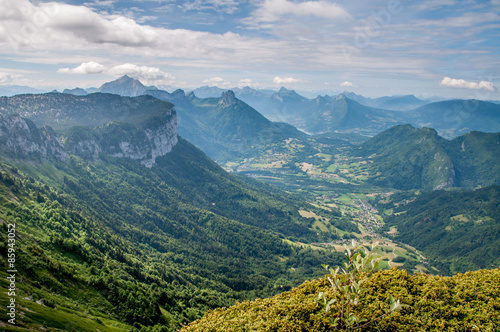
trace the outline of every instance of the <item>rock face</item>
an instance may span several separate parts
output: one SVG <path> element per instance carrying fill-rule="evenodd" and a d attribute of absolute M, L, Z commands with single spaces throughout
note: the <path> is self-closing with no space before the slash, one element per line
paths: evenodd
<path fill-rule="evenodd" d="M 5 116 L 0 113 L 0 141 L 3 148 L 8 150 L 18 156 L 35 156 L 45 160 L 51 159 L 64 160 L 68 159 L 68 154 L 64 151 L 64 147 L 61 140 L 51 127 L 37 128 L 33 122 L 16 115 Z"/>
<path fill-rule="evenodd" d="M 236 103 L 236 98 L 234 92 L 230 90 L 229 90 L 221 94 L 221 102 L 220 102 L 222 106 L 229 107 L 234 106 Z"/>
<path fill-rule="evenodd" d="M 71 153 L 87 159 L 96 159 L 102 153 L 119 158 L 128 158 L 139 160 L 145 167 L 152 167 L 158 157 L 165 155 L 171 151 L 178 141 L 177 130 L 177 116 L 174 108 L 140 126 L 127 123 L 115 122 L 110 122 L 104 126 L 92 129 L 81 127 L 72 128 L 67 135 L 66 147 Z"/>
<path fill-rule="evenodd" d="M 151 167 L 158 157 L 168 154 L 177 143 L 177 113 L 172 104 L 147 96 L 130 98 L 113 95 L 97 94 L 85 96 L 74 96 L 66 94 L 48 94 L 44 95 L 29 95 L 0 99 L 0 138 L 3 147 L 17 155 L 22 154 L 37 155 L 45 159 L 54 158 L 62 160 L 68 159 L 68 153 L 87 159 L 95 159 L 104 154 L 119 158 L 131 158 L 139 161 L 147 167 Z"/>

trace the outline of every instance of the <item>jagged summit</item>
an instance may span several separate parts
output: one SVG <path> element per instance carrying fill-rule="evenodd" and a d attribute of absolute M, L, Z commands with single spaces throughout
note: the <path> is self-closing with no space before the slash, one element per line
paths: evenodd
<path fill-rule="evenodd" d="M 236 99 L 234 92 L 232 90 L 228 90 L 228 91 L 222 93 L 220 103 L 222 106 L 229 107 L 236 105 L 237 100 Z"/>
<path fill-rule="evenodd" d="M 180 100 L 184 100 L 186 97 L 185 91 L 181 89 L 178 89 L 174 91 L 170 94 L 171 96 L 171 100 L 173 101 Z"/>

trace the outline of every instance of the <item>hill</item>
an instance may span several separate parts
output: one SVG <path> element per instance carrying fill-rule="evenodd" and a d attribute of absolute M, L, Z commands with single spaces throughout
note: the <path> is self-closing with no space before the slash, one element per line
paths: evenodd
<path fill-rule="evenodd" d="M 463 187 L 471 189 L 481 186 L 486 186 L 499 183 L 500 179 L 497 174 L 500 149 L 500 134 L 472 132 L 449 141 L 438 135 L 435 129 L 427 128 L 415 128 L 410 125 L 398 125 L 377 135 L 359 146 L 350 153 L 354 156 L 360 157 L 369 164 L 371 176 L 368 181 L 378 186 L 400 189 L 422 189 L 427 191 L 451 187 Z"/>
<path fill-rule="evenodd" d="M 500 282 L 500 270 L 482 270 L 448 277 L 430 276 L 425 274 L 409 275 L 406 271 L 394 269 L 375 273 L 360 287 L 367 290 L 361 293 L 359 303 L 353 309 L 357 317 L 379 317 L 383 313 L 382 308 L 387 307 L 386 300 L 389 295 L 401 300 L 403 308 L 360 330 L 366 331 L 469 330 L 477 329 L 494 331 L 500 327 L 500 290 L 497 286 Z M 276 296 L 272 298 L 241 303 L 229 308 L 215 310 L 208 313 L 200 320 L 194 322 L 180 331 L 186 332 L 217 331 L 313 331 L 317 332 L 328 331 L 341 331 L 332 326 L 317 298 L 321 291 L 331 296 L 329 281 L 325 278 L 308 282 L 293 290 Z M 339 312 L 339 303 L 333 303 L 330 310 L 335 313 Z"/>
<path fill-rule="evenodd" d="M 441 273 L 450 275 L 454 273 L 487 268 L 494 268 L 500 266 L 500 186 L 491 186 L 473 191 L 466 190 L 438 191 L 414 195 L 397 194 L 383 200 L 376 206 L 382 210 L 390 210 L 392 214 L 384 219 L 385 223 L 383 230 L 387 231 L 394 227 L 394 239 L 411 245 L 422 251 L 427 257 L 432 265 L 437 267 Z"/>
<path fill-rule="evenodd" d="M 477 188 L 500 183 L 498 176 L 500 173 L 500 164 L 497 159 L 500 154 L 500 133 L 487 133 L 472 131 L 445 143 L 445 147 L 453 161 L 455 167 L 457 180 L 461 187 L 472 188 Z"/>

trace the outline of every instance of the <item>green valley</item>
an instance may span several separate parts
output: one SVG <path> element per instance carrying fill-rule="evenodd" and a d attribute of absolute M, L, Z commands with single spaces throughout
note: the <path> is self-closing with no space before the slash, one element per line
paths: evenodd
<path fill-rule="evenodd" d="M 412 273 L 450 274 L 498 266 L 498 171 L 498 134 L 474 132 L 447 141 L 432 129 L 398 125 L 370 138 L 353 133 L 332 133 L 310 136 L 286 124 L 272 123 L 227 91 L 219 98 L 201 99 L 178 91 L 161 98 L 180 102 L 176 105 L 150 96 L 126 97 L 99 93 L 82 96 L 53 94 L 17 96 L 0 100 L 1 177 L 0 186 L 1 256 L 8 257 L 7 225 L 16 224 L 16 267 L 18 271 L 18 302 L 23 329 L 47 328 L 68 331 L 112 331 L 116 330 L 173 331 L 203 316 L 207 311 L 258 298 L 268 298 L 324 275 L 321 264 L 342 265 L 345 248 L 352 240 L 364 246 L 379 243 L 374 253 L 380 259 L 379 270 L 400 268 Z M 178 111 L 184 132 L 219 163 L 177 134 Z M 4 282 L 0 285 L 5 292 L 8 285 Z"/>

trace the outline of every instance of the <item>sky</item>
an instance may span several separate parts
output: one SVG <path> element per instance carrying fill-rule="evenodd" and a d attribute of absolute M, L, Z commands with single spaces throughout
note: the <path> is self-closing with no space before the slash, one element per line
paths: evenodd
<path fill-rule="evenodd" d="M 321 94 L 349 91 L 369 97 L 411 94 L 424 98 L 435 96 L 450 98 L 500 100 L 500 0 L 483 1 L 427 0 L 420 1 L 404 0 L 306 0 L 190 0 L 186 1 L 164 0 L 66 0 L 56 1 L 0 0 L 0 86 L 21 85 L 47 90 L 79 87 L 84 88 L 95 87 L 126 74 L 146 84 L 166 88 L 176 87 L 190 89 L 205 85 L 226 88 L 249 86 L 255 88 L 277 89 L 281 87 Z"/>

